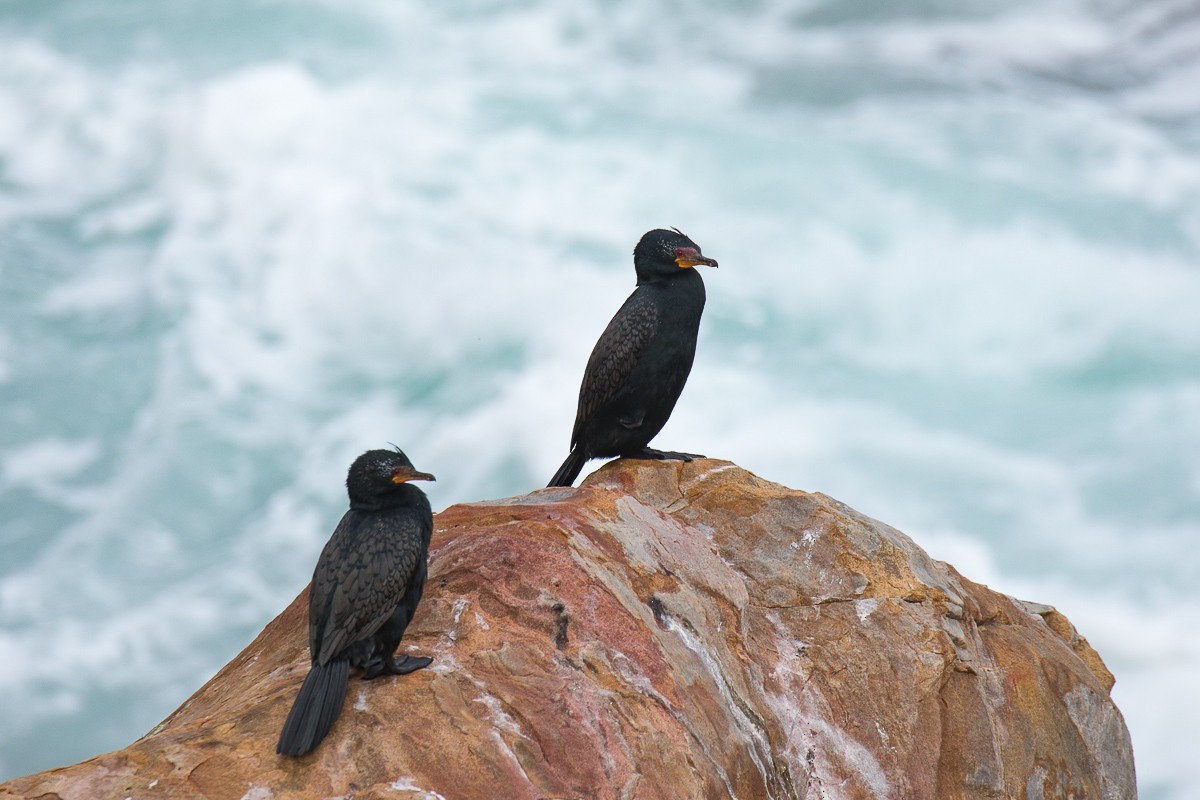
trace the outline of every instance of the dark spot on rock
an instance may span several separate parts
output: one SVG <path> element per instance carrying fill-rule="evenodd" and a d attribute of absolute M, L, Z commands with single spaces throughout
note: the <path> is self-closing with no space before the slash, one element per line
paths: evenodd
<path fill-rule="evenodd" d="M 565 650 L 569 642 L 568 635 L 568 630 L 569 618 L 565 612 L 565 606 L 560 603 L 556 603 L 552 608 L 557 614 L 554 627 L 553 641 L 557 649 L 561 650 Z"/>
<path fill-rule="evenodd" d="M 649 599 L 647 603 L 652 612 L 657 623 L 661 629 L 667 630 L 670 617 L 662 601 L 655 595 Z"/>

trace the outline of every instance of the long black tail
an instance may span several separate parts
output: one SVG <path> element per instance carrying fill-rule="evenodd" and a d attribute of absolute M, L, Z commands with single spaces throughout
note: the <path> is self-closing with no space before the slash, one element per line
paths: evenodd
<path fill-rule="evenodd" d="M 349 662 L 345 659 L 333 661 L 323 666 L 314 663 L 303 684 L 284 724 L 277 747 L 277 753 L 290 756 L 302 755 L 311 751 L 322 741 L 340 714 L 347 690 L 349 678 Z"/>
<path fill-rule="evenodd" d="M 577 446 L 571 452 L 547 485 L 549 487 L 569 487 L 573 485 L 587 459 L 581 447 Z"/>

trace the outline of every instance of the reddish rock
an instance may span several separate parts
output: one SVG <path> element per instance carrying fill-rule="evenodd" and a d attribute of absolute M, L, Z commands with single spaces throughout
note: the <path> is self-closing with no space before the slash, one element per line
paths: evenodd
<path fill-rule="evenodd" d="M 599 470 L 578 489 L 549 489 L 510 499 L 451 507 L 437 517 L 428 589 L 402 650 L 436 657 L 434 666 L 411 675 L 365 682 L 353 677 L 344 712 L 325 742 L 307 757 L 288 760 L 273 753 L 278 732 L 307 667 L 305 593 L 237 657 L 150 734 L 121 751 L 3 784 L 0 795 L 29 798 L 207 798 L 217 800 L 352 797 L 357 799 L 714 798 L 1134 798 L 1136 794 L 1129 734 L 1108 693 L 1113 680 L 1100 658 L 1064 617 L 1048 607 L 1020 602 L 963 578 L 950 566 L 932 560 L 906 536 L 829 498 L 771 484 L 723 461 L 618 461 Z"/>

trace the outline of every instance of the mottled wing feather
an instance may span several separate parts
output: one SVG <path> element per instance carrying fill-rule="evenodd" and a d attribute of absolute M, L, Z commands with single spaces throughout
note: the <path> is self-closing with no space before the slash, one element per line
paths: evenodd
<path fill-rule="evenodd" d="M 575 448 L 584 425 L 599 409 L 614 399 L 627 380 L 656 331 L 658 323 L 658 313 L 654 304 L 644 295 L 635 291 L 617 312 L 597 342 L 588 361 L 580 391 L 576 420 L 570 445 Z"/>
<path fill-rule="evenodd" d="M 421 552 L 421 523 L 417 515 L 360 516 L 350 511 L 342 520 L 320 558 L 314 577 L 310 622 L 310 647 L 317 663 L 326 663 L 354 643 L 370 637 L 386 622 L 402 599 L 417 568 Z M 338 565 L 332 573 L 322 567 L 330 560 Z"/>

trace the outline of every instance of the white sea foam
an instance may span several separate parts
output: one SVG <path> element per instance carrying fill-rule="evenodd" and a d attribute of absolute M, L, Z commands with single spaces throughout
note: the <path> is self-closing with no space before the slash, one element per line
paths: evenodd
<path fill-rule="evenodd" d="M 0 480 L 10 486 L 24 486 L 61 489 L 63 480 L 75 477 L 95 460 L 98 454 L 98 447 L 94 441 L 71 441 L 55 438 L 46 438 L 29 443 L 9 451 L 0 460 Z"/>

